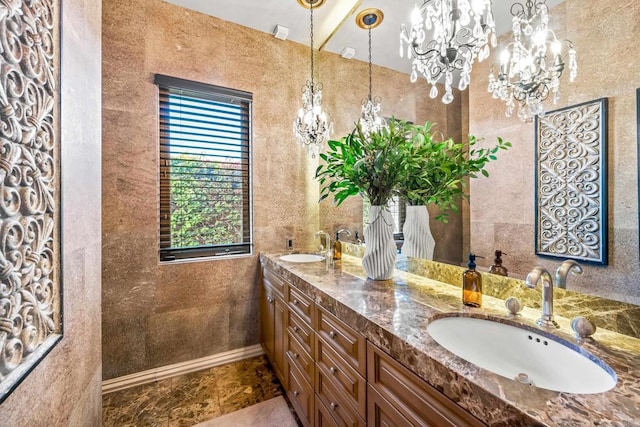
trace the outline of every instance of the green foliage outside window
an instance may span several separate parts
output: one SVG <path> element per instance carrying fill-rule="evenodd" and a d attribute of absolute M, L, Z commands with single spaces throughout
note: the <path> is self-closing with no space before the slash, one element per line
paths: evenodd
<path fill-rule="evenodd" d="M 171 176 L 170 180 L 171 194 L 171 247 L 186 247 L 238 243 L 243 241 L 243 207 L 242 168 L 240 164 L 212 162 L 206 156 L 184 154 L 170 160 Z"/>

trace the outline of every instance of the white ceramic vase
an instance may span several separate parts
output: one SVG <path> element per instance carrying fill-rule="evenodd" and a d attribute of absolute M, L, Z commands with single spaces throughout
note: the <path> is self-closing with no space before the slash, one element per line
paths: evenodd
<path fill-rule="evenodd" d="M 402 253 L 407 256 L 425 259 L 429 260 L 433 260 L 435 241 L 430 231 L 429 214 L 426 206 L 422 205 L 416 206 L 406 205 L 406 215 L 403 228 L 404 242 L 402 248 Z"/>
<path fill-rule="evenodd" d="M 369 278 L 375 280 L 387 280 L 392 278 L 396 260 L 397 250 L 393 235 L 393 219 L 388 209 L 383 206 L 371 206 L 369 212 L 369 223 L 364 232 L 365 240 L 365 253 L 362 260 L 363 266 Z"/>

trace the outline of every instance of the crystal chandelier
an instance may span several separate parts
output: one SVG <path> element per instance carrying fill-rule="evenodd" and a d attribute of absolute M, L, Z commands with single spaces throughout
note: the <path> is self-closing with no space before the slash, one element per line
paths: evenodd
<path fill-rule="evenodd" d="M 564 40 L 568 47 L 567 55 L 562 56 L 562 42 L 557 39 L 555 34 L 548 26 L 548 8 L 545 0 L 528 1 L 524 5 L 516 2 L 511 6 L 513 39 L 501 54 L 499 72 L 496 78 L 492 69 L 489 78 L 488 91 L 492 93 L 494 98 L 499 98 L 506 102 L 506 116 L 511 117 L 515 106 L 515 102 L 519 102 L 518 118 L 529 123 L 535 115 L 544 113 L 543 102 L 553 93 L 553 104 L 557 102 L 559 95 L 559 80 L 565 68 L 564 60 L 568 56 L 569 80 L 573 82 L 577 74 L 576 52 L 572 43 L 568 40 Z"/>
<path fill-rule="evenodd" d="M 411 82 L 415 82 L 420 72 L 431 85 L 430 98 L 438 97 L 438 90 L 436 86 L 444 74 L 445 95 L 441 98 L 443 103 L 448 104 L 453 101 L 452 85 L 454 71 L 461 73 L 458 88 L 463 91 L 468 87 L 473 63 L 476 57 L 481 61 L 487 58 L 490 52 L 489 43 L 493 48 L 497 44 L 491 0 L 425 0 L 420 8 L 416 7 L 411 14 L 411 31 L 403 23 L 400 38 L 400 56 L 403 56 L 405 42 L 407 46 L 407 57 L 412 58 Z M 428 38 L 427 33 L 434 34 Z"/>
<path fill-rule="evenodd" d="M 369 90 L 367 99 L 362 102 L 362 115 L 359 121 L 361 129 L 365 137 L 368 137 L 372 132 L 376 132 L 388 126 L 384 118 L 378 115 L 381 109 L 380 105 L 381 99 L 378 97 L 372 98 L 372 45 L 371 30 L 376 27 L 382 22 L 384 15 L 379 9 L 370 8 L 362 11 L 356 16 L 356 24 L 361 28 L 368 30 L 368 54 Z"/>
<path fill-rule="evenodd" d="M 322 4 L 324 0 L 306 0 L 300 3 L 304 5 L 308 4 L 310 11 L 310 47 L 311 57 L 310 62 L 311 66 L 310 81 L 306 82 L 302 89 L 302 106 L 299 110 L 293 124 L 294 133 L 299 144 L 306 146 L 307 150 L 311 155 L 313 159 L 319 154 L 320 148 L 329 138 L 332 129 L 332 125 L 327 115 L 322 109 L 322 83 L 314 83 L 314 79 L 313 16 L 314 3 Z"/>

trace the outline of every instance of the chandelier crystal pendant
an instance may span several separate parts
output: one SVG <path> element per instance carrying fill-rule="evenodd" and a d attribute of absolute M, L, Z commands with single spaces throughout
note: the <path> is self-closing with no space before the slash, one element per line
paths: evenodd
<path fill-rule="evenodd" d="M 559 41 L 554 33 L 548 26 L 548 7 L 545 0 L 528 1 L 524 3 L 515 3 L 511 6 L 513 39 L 501 54 L 497 79 L 492 68 L 489 78 L 488 91 L 496 98 L 506 102 L 506 116 L 510 117 L 515 109 L 516 101 L 519 105 L 518 116 L 522 121 L 529 122 L 538 114 L 544 114 L 544 101 L 551 95 L 555 105 L 559 97 L 560 79 L 566 66 L 565 62 L 568 58 L 569 78 L 572 83 L 577 75 L 576 51 L 570 40 Z M 566 55 L 562 55 L 563 41 L 568 48 Z"/>
<path fill-rule="evenodd" d="M 367 99 L 362 102 L 362 115 L 359 121 L 360 126 L 364 136 L 368 138 L 371 133 L 376 132 L 388 127 L 385 119 L 379 115 L 381 108 L 380 106 L 381 98 L 372 96 L 372 45 L 371 30 L 379 25 L 382 21 L 384 16 L 381 10 L 372 8 L 361 11 L 356 17 L 356 24 L 361 28 L 368 30 L 368 54 L 369 90 Z"/>
<path fill-rule="evenodd" d="M 404 57 L 405 45 L 407 58 L 412 58 L 411 82 L 415 82 L 421 73 L 431 85 L 430 97 L 435 99 L 438 95 L 436 84 L 444 78 L 445 93 L 442 98 L 443 103 L 450 104 L 453 100 L 452 86 L 455 72 L 460 73 L 458 88 L 462 91 L 468 87 L 473 63 L 477 57 L 480 62 L 489 57 L 490 47 L 495 47 L 497 43 L 491 0 L 425 0 L 421 7 L 417 7 L 412 11 L 410 31 L 403 23 L 400 35 L 400 56 Z"/>
<path fill-rule="evenodd" d="M 300 4 L 310 9 L 310 80 L 306 82 L 302 89 L 302 106 L 299 110 L 293 124 L 293 128 L 296 139 L 298 143 L 306 147 L 312 158 L 314 158 L 320 153 L 320 148 L 329 138 L 332 131 L 332 125 L 327 114 L 322 108 L 322 84 L 314 82 L 314 62 L 313 33 L 314 27 L 313 18 L 314 2 L 317 7 L 323 4 L 325 0 L 299 0 Z"/>

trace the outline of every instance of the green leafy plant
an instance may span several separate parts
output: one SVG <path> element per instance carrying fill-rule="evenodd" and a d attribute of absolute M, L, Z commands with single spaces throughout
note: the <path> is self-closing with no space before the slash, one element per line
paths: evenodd
<path fill-rule="evenodd" d="M 358 125 L 352 133 L 338 141 L 334 140 L 328 141 L 328 152 L 320 154 L 321 163 L 316 170 L 316 177 L 321 185 L 320 202 L 332 194 L 338 206 L 349 197 L 359 194 L 367 197 L 372 205 L 385 205 L 394 195 L 399 195 L 410 205 L 436 204 L 442 212 L 435 218 L 447 223 L 447 210 L 458 211 L 457 202 L 462 198 L 469 198 L 466 191 L 467 179 L 490 175 L 485 167 L 488 162 L 496 160 L 498 151 L 511 147 L 511 143 L 498 137 L 496 146 L 485 148 L 475 148 L 479 140 L 471 135 L 467 143 L 457 142 L 450 138 L 439 141 L 432 136 L 432 124 L 428 122 L 423 126 L 391 119 L 388 128 L 370 134 L 367 139 Z"/>
<path fill-rule="evenodd" d="M 404 147 L 401 166 L 402 172 L 397 189 L 401 197 L 410 205 L 422 205 L 435 204 L 443 211 L 435 218 L 446 223 L 447 210 L 458 211 L 457 202 L 462 198 L 469 198 L 466 190 L 467 178 L 477 178 L 480 174 L 488 178 L 489 174 L 485 167 L 488 162 L 496 160 L 498 151 L 511 147 L 511 143 L 498 137 L 496 146 L 485 148 L 474 148 L 479 140 L 470 134 L 468 143 L 459 143 L 450 138 L 443 141 L 435 141 L 432 134 L 432 124 L 428 122 L 423 126 L 412 126 L 408 142 Z"/>
<path fill-rule="evenodd" d="M 338 140 L 329 140 L 327 152 L 320 154 L 321 162 L 316 171 L 315 175 L 321 185 L 321 191 L 320 202 L 333 193 L 334 200 L 338 206 L 349 197 L 360 194 L 366 196 L 373 205 L 386 205 L 390 198 L 397 193 L 397 187 L 403 173 L 403 159 L 405 155 L 406 147 L 407 123 L 391 120 L 388 128 L 372 133 L 366 138 L 359 124 L 351 134 Z"/>

